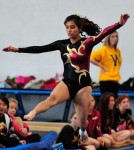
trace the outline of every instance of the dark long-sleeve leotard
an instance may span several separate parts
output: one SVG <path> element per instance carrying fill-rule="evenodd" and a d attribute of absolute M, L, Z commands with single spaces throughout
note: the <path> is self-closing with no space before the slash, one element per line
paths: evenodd
<path fill-rule="evenodd" d="M 63 82 L 67 85 L 68 88 L 70 93 L 70 97 L 73 98 L 80 89 L 86 86 L 90 86 L 91 85 L 90 80 L 89 68 L 90 60 L 89 60 L 91 52 L 93 47 L 97 44 L 105 37 L 117 29 L 121 27 L 122 26 L 118 23 L 115 24 L 106 28 L 97 36 L 93 36 L 86 38 L 82 38 L 75 43 L 71 43 L 70 39 L 60 40 L 54 42 L 50 44 L 42 46 L 34 46 L 23 48 L 19 48 L 19 52 L 22 53 L 39 53 L 48 52 L 52 51 L 59 50 L 61 54 L 61 56 L 64 66 Z"/>

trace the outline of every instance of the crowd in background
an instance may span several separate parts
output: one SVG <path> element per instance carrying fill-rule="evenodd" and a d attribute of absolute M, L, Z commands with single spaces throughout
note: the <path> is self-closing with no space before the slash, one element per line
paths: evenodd
<path fill-rule="evenodd" d="M 87 131 L 88 135 L 88 139 L 84 142 L 79 142 L 79 136 L 78 132 L 79 128 L 77 118 L 78 120 L 78 118 L 75 112 L 72 113 L 70 121 L 70 124 L 64 126 L 59 135 L 57 142 L 63 142 L 64 147 L 67 149 L 79 148 L 93 150 L 98 149 L 103 150 L 101 149 L 116 148 L 120 148 L 126 146 L 134 145 L 134 141 L 132 138 L 134 135 L 134 123 L 132 119 L 132 112 L 130 108 L 130 99 L 127 95 L 123 95 L 119 96 L 116 99 L 114 94 L 109 92 L 105 92 L 100 98 L 100 102 L 96 107 L 95 103 L 95 99 L 93 97 L 89 110 L 89 114 L 87 119 L 88 123 Z"/>

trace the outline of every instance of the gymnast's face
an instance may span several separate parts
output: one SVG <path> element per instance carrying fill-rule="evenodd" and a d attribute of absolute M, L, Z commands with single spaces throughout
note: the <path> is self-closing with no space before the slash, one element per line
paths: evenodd
<path fill-rule="evenodd" d="M 69 38 L 76 39 L 79 37 L 80 37 L 80 33 L 81 29 L 80 30 L 74 21 L 69 21 L 67 22 L 66 23 L 66 32 L 69 37 Z"/>
<path fill-rule="evenodd" d="M 117 45 L 118 41 L 118 33 L 116 32 L 114 32 L 110 35 L 109 40 L 109 44 L 113 47 Z"/>

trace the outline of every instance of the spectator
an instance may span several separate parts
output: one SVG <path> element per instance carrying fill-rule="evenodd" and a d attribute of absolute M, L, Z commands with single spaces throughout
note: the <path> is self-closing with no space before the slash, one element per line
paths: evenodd
<path fill-rule="evenodd" d="M 73 112 L 71 115 L 70 124 L 68 124 L 64 126 L 59 134 L 59 136 L 57 140 L 57 144 L 58 143 L 62 142 L 65 149 L 75 149 L 79 148 L 78 144 L 79 140 L 79 132 L 78 119 L 76 113 L 77 112 Z M 88 147 L 87 149 L 91 148 L 89 149 L 93 150 L 95 149 L 93 145 L 88 145 Z"/>
<path fill-rule="evenodd" d="M 120 96 L 116 99 L 116 106 L 114 110 L 114 129 L 117 131 L 125 130 L 127 129 L 133 131 L 134 127 L 134 123 L 132 119 L 132 112 L 130 108 L 130 101 L 129 96 L 128 96 L 124 94 Z"/>
<path fill-rule="evenodd" d="M 9 106 L 9 102 L 7 98 L 3 96 L 0 96 L 0 146 L 3 147 L 12 147 L 20 144 L 24 144 L 27 143 L 23 140 L 20 140 L 18 136 L 14 133 L 14 129 L 12 125 L 11 121 L 7 114 L 4 112 L 7 112 Z"/>
<path fill-rule="evenodd" d="M 121 77 L 120 76 L 120 68 L 122 63 L 122 59 L 120 50 L 117 46 L 118 44 L 119 36 L 117 31 L 114 31 L 114 32 L 110 34 L 106 37 L 104 41 L 104 45 L 97 50 L 92 52 L 90 60 L 91 62 L 92 63 L 97 66 L 100 67 L 99 79 L 101 95 L 102 94 L 106 92 L 109 92 L 114 93 L 116 97 L 118 96 L 119 86 L 119 82 Z"/>
<path fill-rule="evenodd" d="M 114 112 L 115 102 L 115 98 L 113 93 L 107 93 L 109 92 L 105 93 L 101 96 L 100 101 L 100 110 L 99 108 L 101 115 L 102 129 L 102 133 L 107 135 L 105 137 L 109 138 L 110 140 L 111 138 L 112 146 L 112 147 L 117 148 L 125 146 L 134 145 L 134 140 L 131 140 L 130 137 L 132 137 L 134 135 L 134 131 L 126 130 L 119 131 L 117 132 L 113 129 L 114 123 Z M 109 137 L 108 135 L 109 133 Z"/>
<path fill-rule="evenodd" d="M 90 105 L 88 117 L 88 125 L 87 132 L 89 137 L 88 138 L 87 142 L 82 143 L 82 145 L 94 145 L 97 149 L 100 148 L 100 149 L 109 148 L 111 147 L 111 140 L 107 138 L 105 138 L 105 135 L 104 137 L 101 131 L 101 117 L 100 112 L 96 109 L 95 108 L 95 100 L 96 99 L 92 98 Z"/>
<path fill-rule="evenodd" d="M 16 112 L 18 111 L 18 102 L 17 100 L 13 98 L 9 98 L 9 104 L 8 115 L 10 116 L 14 129 L 15 133 L 19 136 L 20 139 L 24 140 L 28 143 L 31 143 L 40 141 L 40 137 L 41 138 L 39 134 L 35 134 L 31 132 L 29 132 L 29 127 L 27 123 L 23 122 L 23 121 L 20 117 L 16 116 Z"/>

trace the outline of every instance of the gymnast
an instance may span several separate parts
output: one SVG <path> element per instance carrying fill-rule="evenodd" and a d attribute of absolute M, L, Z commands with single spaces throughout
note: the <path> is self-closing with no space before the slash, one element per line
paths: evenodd
<path fill-rule="evenodd" d="M 34 53 L 32 54 L 38 53 L 49 52 L 59 50 L 61 54 L 61 58 L 63 62 L 64 66 L 64 70 L 63 77 L 62 81 L 54 88 L 49 97 L 45 100 L 41 102 L 28 114 L 23 117 L 28 120 L 32 120 L 36 115 L 42 112 L 46 112 L 48 110 L 52 107 L 60 103 L 68 100 L 73 98 L 76 113 L 78 117 L 79 127 L 80 127 L 79 132 L 81 141 L 86 141 L 88 137 L 86 130 L 87 126 L 87 118 L 89 110 L 90 101 L 92 98 L 92 92 L 90 76 L 89 69 L 89 64 L 90 62 L 89 58 L 93 47 L 100 42 L 104 38 L 111 33 L 124 25 L 127 21 L 129 17 L 128 13 L 120 16 L 120 21 L 106 28 L 102 32 L 100 27 L 96 24 L 85 17 L 81 17 L 77 15 L 71 15 L 66 18 L 64 22 L 65 28 L 66 28 L 66 32 L 69 38 L 62 40 L 58 40 L 50 44 L 42 46 L 34 46 L 23 48 L 18 48 L 11 46 L 4 48 L 3 51 L 9 52 L 30 53 Z"/>

